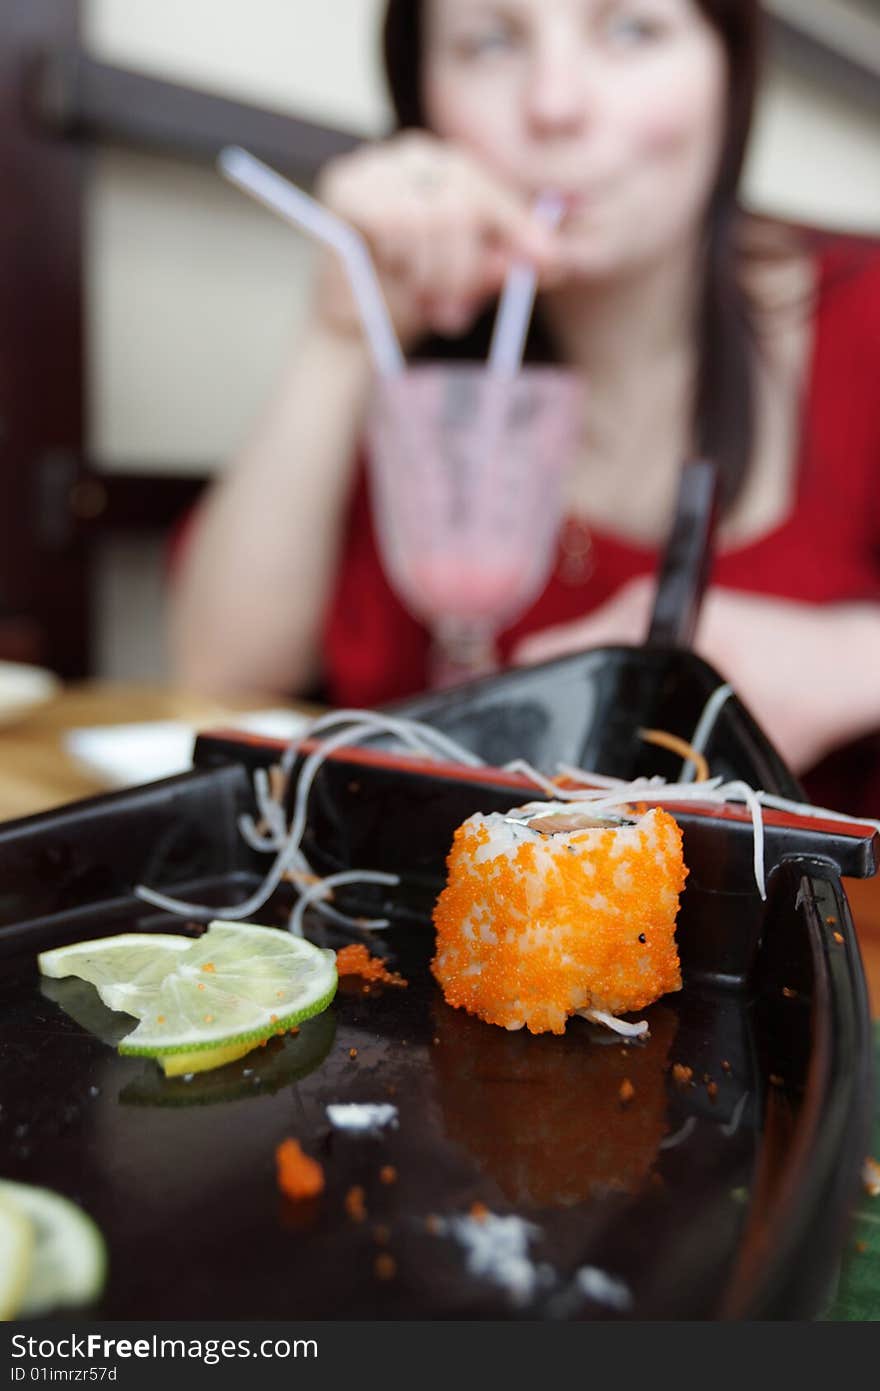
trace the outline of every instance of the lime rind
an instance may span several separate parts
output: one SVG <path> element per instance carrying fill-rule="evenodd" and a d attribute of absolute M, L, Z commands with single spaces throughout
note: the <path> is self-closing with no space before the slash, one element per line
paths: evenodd
<path fill-rule="evenodd" d="M 107 1262 L 105 1243 L 99 1228 L 82 1209 L 65 1197 L 51 1190 L 0 1179 L 0 1199 L 14 1207 L 31 1225 L 34 1235 L 34 1244 L 30 1273 L 16 1313 L 20 1315 L 34 1316 L 47 1313 L 60 1307 L 88 1305 L 98 1296 L 105 1282 Z"/>
<path fill-rule="evenodd" d="M 250 1055 L 254 1048 L 253 1043 L 248 1043 L 204 1050 L 180 1051 L 164 1055 L 150 1061 L 158 1061 L 166 1078 L 191 1077 L 196 1074 L 219 1070 Z"/>
<path fill-rule="evenodd" d="M 118 1051 L 126 1056 L 164 1057 L 183 1052 L 194 1053 L 247 1044 L 255 1046 L 277 1034 L 282 1034 L 325 1010 L 331 1003 L 338 987 L 335 980 L 326 993 L 293 1013 L 287 1014 L 256 1029 L 242 1033 L 224 1034 L 199 1042 L 183 1041 L 165 1045 L 131 1044 L 131 1034 L 118 1045 Z"/>

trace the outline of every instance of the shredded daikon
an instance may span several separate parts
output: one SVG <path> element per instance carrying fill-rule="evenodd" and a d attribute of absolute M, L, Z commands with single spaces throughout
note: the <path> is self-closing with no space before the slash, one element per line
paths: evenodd
<path fill-rule="evenodd" d="M 399 876 L 375 871 L 356 870 L 340 872 L 330 875 L 307 888 L 300 896 L 291 914 L 289 922 L 289 931 L 296 936 L 303 936 L 303 917 L 306 910 L 336 887 L 353 883 L 374 883 L 392 886 L 400 884 Z M 361 924 L 357 924 L 357 920 L 346 919 L 356 925 L 366 925 L 367 921 L 372 931 L 390 926 L 389 919 L 365 919 Z"/>
<path fill-rule="evenodd" d="M 177 915 L 209 919 L 219 917 L 248 918 L 267 902 L 290 869 L 311 875 L 312 868 L 300 847 L 305 828 L 309 793 L 321 765 L 337 748 L 351 747 L 383 735 L 393 735 L 422 758 L 442 759 L 466 766 L 482 766 L 482 760 L 429 725 L 372 711 L 341 710 L 319 717 L 285 751 L 281 763 L 285 783 L 277 799 L 271 795 L 268 776 L 262 768 L 254 774 L 255 799 L 267 831 L 259 832 L 251 816 L 239 818 L 239 830 L 253 849 L 275 853 L 275 859 L 256 892 L 238 904 L 221 907 L 188 902 L 140 885 L 134 889 L 136 896 L 158 908 Z M 339 924 L 356 929 L 388 927 L 388 918 L 355 920 L 320 901 L 330 882 L 326 879 L 297 891 L 318 911 Z M 336 730 L 305 758 L 299 774 L 291 822 L 287 825 L 284 807 L 289 776 L 303 743 L 330 730 Z M 381 876 L 371 871 L 344 871 L 345 880 L 330 876 L 336 883 L 361 881 L 398 884 L 397 876 Z M 294 931 L 301 923 L 302 915 L 295 912 L 290 924 Z"/>
<path fill-rule="evenodd" d="M 689 741 L 692 749 L 703 755 L 710 737 L 723 707 L 734 693 L 732 685 L 725 683 L 714 691 L 706 703 L 693 735 Z M 680 780 L 686 783 L 692 781 L 695 775 L 696 767 L 689 759 L 685 759 Z"/>
<path fill-rule="evenodd" d="M 735 1107 L 729 1122 L 720 1127 L 722 1134 L 729 1138 L 737 1132 L 749 1097 L 749 1092 L 746 1090 L 740 1098 Z"/>
<path fill-rule="evenodd" d="M 138 885 L 135 895 L 166 912 L 209 920 L 220 916 L 246 918 L 259 911 L 289 872 L 315 877 L 316 883 L 296 887 L 300 899 L 291 917 L 291 931 L 301 931 L 303 914 L 308 907 L 349 930 L 387 927 L 388 919 L 353 919 L 323 901 L 333 883 L 371 882 L 391 885 L 399 882 L 396 876 L 352 869 L 323 879 L 315 874 L 300 845 L 306 828 L 309 795 L 319 769 L 334 752 L 382 737 L 394 737 L 413 756 L 472 768 L 485 767 L 485 761 L 432 726 L 405 717 L 346 708 L 317 718 L 285 751 L 281 759 L 282 787 L 274 794 L 266 770 L 258 769 L 254 776 L 255 801 L 260 817 L 259 827 L 251 815 L 238 820 L 242 836 L 254 850 L 276 855 L 260 886 L 241 903 L 221 907 L 191 903 Z M 678 783 L 669 783 L 657 776 L 626 781 L 560 763 L 554 772 L 576 786 L 564 787 L 522 758 L 507 763 L 504 770 L 522 776 L 551 799 L 592 815 L 623 810 L 636 801 L 670 807 L 695 801 L 716 804 L 744 803 L 752 820 L 755 882 L 762 899 L 766 897 L 763 806 L 813 818 L 830 818 L 846 824 L 869 826 L 880 833 L 880 821 L 848 816 L 758 791 L 741 780 L 725 783 L 717 777 L 702 783 L 692 782 L 693 764 L 689 761 Z M 733 691 L 726 685 L 718 688 L 708 701 L 690 743 L 696 751 L 703 751 L 722 707 Z M 304 759 L 298 775 L 290 823 L 285 810 L 289 780 L 304 742 L 321 740 Z M 537 814 L 543 804 L 532 804 Z"/>
<path fill-rule="evenodd" d="M 646 1020 L 630 1023 L 603 1011 L 590 1009 L 583 1009 L 575 1012 L 588 1021 L 602 1025 L 625 1037 L 639 1038 L 645 1036 L 649 1030 L 649 1026 Z"/>
<path fill-rule="evenodd" d="M 658 1147 L 661 1150 L 671 1150 L 686 1142 L 696 1126 L 696 1119 L 692 1114 L 684 1122 L 679 1130 L 661 1140 Z"/>
<path fill-rule="evenodd" d="M 829 809 L 792 801 L 758 790 L 756 794 L 761 805 L 772 809 L 785 811 L 808 818 L 819 819 L 828 819 L 843 824 L 869 826 L 880 835 L 880 820 L 862 816 L 855 817 Z"/>

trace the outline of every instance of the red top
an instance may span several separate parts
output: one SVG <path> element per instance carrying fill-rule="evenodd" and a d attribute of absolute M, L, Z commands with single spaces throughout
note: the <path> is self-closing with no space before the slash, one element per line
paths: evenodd
<path fill-rule="evenodd" d="M 833 242 L 821 254 L 813 352 L 804 407 L 794 507 L 787 519 L 761 538 L 718 555 L 712 574 L 715 586 L 819 604 L 859 600 L 880 601 L 880 406 L 877 401 L 880 360 L 880 256 L 876 249 L 841 239 Z M 341 570 L 327 616 L 324 643 L 325 672 L 330 700 L 341 705 L 367 707 L 425 689 L 428 635 L 393 594 L 381 568 L 370 513 L 366 473 L 362 466 L 355 485 Z M 585 615 L 605 602 L 626 580 L 656 572 L 657 551 L 571 521 L 563 527 L 555 569 L 542 595 L 500 639 L 502 657 L 526 634 Z M 815 801 L 855 813 L 880 815 L 880 744 L 836 753 L 806 782 Z"/>

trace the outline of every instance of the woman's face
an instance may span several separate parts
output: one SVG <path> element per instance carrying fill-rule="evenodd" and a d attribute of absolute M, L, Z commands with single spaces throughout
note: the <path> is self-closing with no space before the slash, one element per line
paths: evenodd
<path fill-rule="evenodd" d="M 723 142 L 727 92 L 727 58 L 721 38 L 694 0 L 426 0 L 423 96 L 428 124 L 437 134 L 465 146 L 528 196 L 549 189 L 563 193 L 569 210 L 562 227 L 563 256 L 570 274 L 583 279 L 612 276 L 651 262 L 690 242 L 701 224 L 716 176 Z"/>

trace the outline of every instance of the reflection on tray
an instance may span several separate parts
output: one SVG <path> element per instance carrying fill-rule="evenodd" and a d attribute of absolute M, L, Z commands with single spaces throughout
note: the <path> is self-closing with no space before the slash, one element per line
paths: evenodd
<path fill-rule="evenodd" d="M 678 1025 L 677 1014 L 660 1004 L 647 1011 L 651 1033 L 645 1044 L 601 1047 L 591 1042 L 587 1027 L 573 1020 L 564 1036 L 507 1033 L 438 1003 L 433 1014 L 437 1045 L 430 1051 L 448 1135 L 465 1147 L 500 1187 L 510 1203 L 568 1207 L 610 1191 L 634 1193 L 649 1175 L 667 1129 L 667 1064 Z M 620 1088 L 628 1080 L 634 1089 L 629 1103 L 621 1101 Z"/>
<path fill-rule="evenodd" d="M 270 1094 L 302 1079 L 319 1067 L 333 1046 L 336 1030 L 335 1014 L 326 1009 L 322 1014 L 303 1024 L 298 1035 L 270 1039 L 265 1047 L 259 1046 L 244 1057 L 221 1068 L 192 1076 L 188 1082 L 184 1077 L 166 1078 L 152 1061 L 148 1060 L 142 1072 L 120 1091 L 119 1102 L 128 1105 L 174 1107 L 193 1105 L 208 1105 Z"/>
<path fill-rule="evenodd" d="M 249 1054 L 223 1067 L 191 1076 L 166 1078 L 154 1059 L 143 1059 L 143 1070 L 121 1089 L 118 1100 L 125 1105 L 173 1107 L 214 1104 L 270 1094 L 307 1076 L 323 1062 L 332 1047 L 336 1031 L 336 1019 L 333 1011 L 329 1009 L 300 1026 L 298 1034 L 273 1038 L 264 1046 L 257 1046 Z M 41 978 L 40 991 L 85 1029 L 114 1049 L 138 1022 L 130 1016 L 107 1009 L 91 984 L 70 977 L 62 979 Z"/>
<path fill-rule="evenodd" d="M 114 1011 L 105 1006 L 93 985 L 74 976 L 57 979 L 41 976 L 39 980 L 40 993 L 46 998 L 56 1004 L 81 1027 L 115 1049 L 124 1037 L 137 1026 L 138 1021 L 135 1017 L 118 1011 Z"/>

